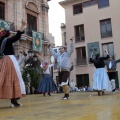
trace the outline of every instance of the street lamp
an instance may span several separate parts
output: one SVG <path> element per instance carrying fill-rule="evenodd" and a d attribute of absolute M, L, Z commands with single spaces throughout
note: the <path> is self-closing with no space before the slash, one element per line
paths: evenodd
<path fill-rule="evenodd" d="M 38 55 L 34 54 L 33 59 L 35 61 L 37 61 L 37 56 Z"/>
<path fill-rule="evenodd" d="M 27 55 L 24 51 L 23 55 L 26 57 Z"/>
<path fill-rule="evenodd" d="M 30 49 L 28 52 L 28 56 L 31 57 L 33 56 L 33 51 Z"/>
<path fill-rule="evenodd" d="M 37 56 L 34 52 L 34 51 L 30 49 L 28 52 L 29 60 L 30 60 L 29 64 L 30 70 L 30 74 L 32 71 L 32 67 L 34 67 L 35 63 L 37 60 Z M 31 83 L 32 81 L 30 81 L 30 93 L 33 94 L 33 88 Z M 32 80 L 32 78 L 30 79 Z M 33 56 L 33 54 L 34 54 L 34 55 Z M 31 76 L 30 75 L 30 77 L 31 77 Z"/>

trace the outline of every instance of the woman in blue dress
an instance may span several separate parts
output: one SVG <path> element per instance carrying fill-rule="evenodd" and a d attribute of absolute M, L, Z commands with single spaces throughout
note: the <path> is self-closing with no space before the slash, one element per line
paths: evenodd
<path fill-rule="evenodd" d="M 39 92 L 43 94 L 44 97 L 46 93 L 50 96 L 52 95 L 50 93 L 57 91 L 57 88 L 55 84 L 51 75 L 50 74 L 51 67 L 55 65 L 53 64 L 48 65 L 48 63 L 46 62 L 44 63 L 43 64 L 42 62 L 41 67 L 43 70 L 44 75 L 41 81 L 40 82 L 38 89 L 38 93 Z"/>

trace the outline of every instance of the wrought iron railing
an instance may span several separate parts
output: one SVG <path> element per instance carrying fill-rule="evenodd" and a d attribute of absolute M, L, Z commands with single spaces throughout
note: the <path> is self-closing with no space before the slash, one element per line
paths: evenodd
<path fill-rule="evenodd" d="M 75 59 L 75 63 L 76 67 L 78 65 L 87 65 L 87 58 L 83 57 L 84 58 L 79 58 Z"/>
<path fill-rule="evenodd" d="M 75 36 L 75 42 L 78 43 L 76 42 L 81 42 L 85 41 L 85 37 L 83 36 Z"/>
<path fill-rule="evenodd" d="M 32 30 L 31 30 L 27 28 L 25 30 L 25 34 L 31 37 L 32 37 Z"/>

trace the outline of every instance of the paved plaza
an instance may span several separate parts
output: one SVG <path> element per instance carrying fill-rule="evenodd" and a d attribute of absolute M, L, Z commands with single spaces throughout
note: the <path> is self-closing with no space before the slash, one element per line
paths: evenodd
<path fill-rule="evenodd" d="M 23 104 L 23 106 L 18 108 L 9 108 L 10 101 L 8 100 L 0 100 L 0 120 L 120 120 L 120 92 L 118 92 L 114 94 L 110 93 L 103 96 L 97 96 L 97 93 L 93 92 L 75 92 L 71 93 L 70 92 L 70 96 L 69 100 L 61 100 L 62 96 L 63 98 L 63 93 L 59 94 L 52 94 L 52 96 L 48 96 L 44 97 L 40 94 L 32 95 L 28 95 L 20 100 L 19 102 Z"/>

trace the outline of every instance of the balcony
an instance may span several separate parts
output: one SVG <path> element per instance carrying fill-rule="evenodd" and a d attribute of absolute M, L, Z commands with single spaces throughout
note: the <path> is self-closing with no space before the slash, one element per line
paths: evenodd
<path fill-rule="evenodd" d="M 83 36 L 77 36 L 76 35 L 75 40 L 76 43 L 85 41 L 85 37 Z"/>
<path fill-rule="evenodd" d="M 75 59 L 75 64 L 76 66 L 81 65 L 87 65 L 87 58 L 84 57 L 82 58 Z"/>
<path fill-rule="evenodd" d="M 25 34 L 31 37 L 32 37 L 32 30 L 31 30 L 27 28 L 25 30 Z"/>

